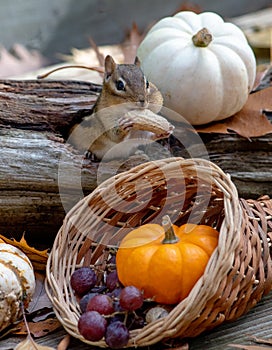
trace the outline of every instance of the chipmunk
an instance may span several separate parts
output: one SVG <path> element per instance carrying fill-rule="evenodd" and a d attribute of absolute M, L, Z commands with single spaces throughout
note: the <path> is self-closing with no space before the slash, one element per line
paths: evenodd
<path fill-rule="evenodd" d="M 90 152 L 97 160 L 101 159 L 112 149 L 122 141 L 130 137 L 135 124 L 132 116 L 128 117 L 126 114 L 128 111 L 137 109 L 141 110 L 149 108 L 153 113 L 159 113 L 163 103 L 163 98 L 156 86 L 149 82 L 146 78 L 140 67 L 140 61 L 136 56 L 134 64 L 117 64 L 109 54 L 105 59 L 105 69 L 102 90 L 94 106 L 93 112 L 90 116 L 84 117 L 83 121 L 72 128 L 68 141 L 78 149 Z M 129 155 L 131 151 L 128 143 L 125 146 L 116 148 L 117 152 L 110 152 L 107 157 L 114 158 L 117 156 Z M 170 132 L 166 131 L 159 135 L 153 135 L 154 140 L 168 137 Z M 131 148 L 135 147 L 132 141 Z M 137 129 L 136 132 L 141 132 Z"/>

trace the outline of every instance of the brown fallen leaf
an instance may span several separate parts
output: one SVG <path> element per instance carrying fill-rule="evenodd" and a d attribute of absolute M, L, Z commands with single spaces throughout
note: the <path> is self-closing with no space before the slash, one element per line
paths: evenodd
<path fill-rule="evenodd" d="M 264 111 L 272 111 L 272 87 L 268 87 L 268 88 L 258 91 L 249 95 L 249 97 L 245 105 L 240 112 L 229 118 L 218 122 L 214 122 L 204 126 L 195 127 L 198 132 L 209 133 L 224 133 L 226 134 L 234 131 L 235 132 L 240 135 L 247 138 L 255 137 L 259 137 L 267 134 L 272 132 L 272 125 L 263 112 Z"/>
<path fill-rule="evenodd" d="M 23 304 L 21 305 L 22 309 L 22 314 L 24 323 L 25 331 L 27 335 L 26 339 L 19 343 L 14 349 L 15 350 L 55 350 L 54 348 L 41 345 L 35 342 L 31 335 L 30 326 L 29 328 L 29 323 L 27 322 L 26 315 Z"/>
<path fill-rule="evenodd" d="M 14 350 L 54 350 L 56 349 L 51 347 L 40 345 L 33 340 L 30 336 L 26 336 L 28 337 L 23 341 L 21 342 L 16 346 Z"/>
<path fill-rule="evenodd" d="M 24 335 L 30 333 L 34 338 L 42 337 L 52 332 L 61 327 L 60 323 L 55 317 L 53 313 L 53 309 L 52 304 L 47 295 L 45 289 L 44 284 L 45 276 L 36 272 L 35 274 L 36 284 L 35 292 L 31 301 L 27 309 L 27 322 L 24 320 L 18 323 L 12 333 L 18 335 Z"/>
<path fill-rule="evenodd" d="M 29 246 L 23 235 L 19 242 L 14 239 L 9 239 L 6 237 L 2 235 L 0 235 L 0 239 L 2 239 L 5 243 L 10 244 L 18 248 L 24 252 L 28 257 L 30 259 L 35 270 L 39 271 L 43 271 L 45 270 L 48 257 L 48 249 L 44 250 L 41 251 Z"/>
<path fill-rule="evenodd" d="M 264 65 L 261 65 L 257 66 L 257 70 L 256 75 L 254 86 L 252 92 L 255 92 L 272 86 L 272 66 L 263 64 Z"/>
<path fill-rule="evenodd" d="M 6 328 L 2 331 L 1 330 L 0 336 L 0 340 L 1 340 L 7 337 L 8 335 L 13 334 L 21 328 L 20 323 L 21 322 L 17 322 L 13 324 L 12 324 Z"/>
<path fill-rule="evenodd" d="M 28 322 L 28 327 L 30 332 L 34 338 L 39 338 L 44 336 L 62 327 L 60 322 L 55 318 L 50 318 L 45 320 L 37 322 Z M 19 335 L 24 335 L 28 334 L 28 330 L 25 324 L 22 323 L 22 327 L 17 331 L 13 333 Z"/>

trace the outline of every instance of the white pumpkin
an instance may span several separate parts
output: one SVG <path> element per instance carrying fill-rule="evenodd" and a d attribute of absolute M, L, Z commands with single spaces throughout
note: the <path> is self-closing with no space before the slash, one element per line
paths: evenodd
<path fill-rule="evenodd" d="M 33 268 L 31 263 L 27 256 L 19 249 L 9 244 L 4 243 L 0 243 L 0 331 L 16 321 L 21 314 L 21 303 L 23 303 L 25 308 L 29 303 L 35 291 L 35 277 Z"/>
<path fill-rule="evenodd" d="M 211 12 L 206 12 L 198 14 L 188 11 L 182 11 L 171 17 L 163 18 L 152 27 L 140 45 L 137 54 L 140 59 L 145 74 L 160 90 L 164 98 L 164 105 L 180 114 L 192 124 L 196 125 L 208 123 L 212 121 L 224 119 L 236 113 L 243 107 L 254 84 L 256 72 L 256 63 L 254 54 L 243 33 L 237 26 L 231 23 L 224 22 L 220 16 Z"/>

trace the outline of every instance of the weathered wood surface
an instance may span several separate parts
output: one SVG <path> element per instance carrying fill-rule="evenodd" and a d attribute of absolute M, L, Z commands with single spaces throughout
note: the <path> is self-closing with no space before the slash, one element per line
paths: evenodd
<path fill-rule="evenodd" d="M 58 187 L 58 163 L 62 153 L 67 152 L 64 144 L 51 140 L 49 135 L 32 131 L 25 131 L 13 129 L 2 129 L 0 132 L 1 163 L 0 176 L 0 200 L 1 204 L 0 211 L 0 231 L 4 234 L 9 234 L 18 237 L 24 232 L 34 238 L 41 240 L 46 237 L 51 236 L 51 241 L 56 233 L 57 226 L 60 226 L 64 215 L 64 211 L 61 204 Z M 67 179 L 67 185 L 73 178 L 73 169 L 70 165 L 70 175 Z M 75 165 L 80 167 L 80 159 L 73 158 Z M 91 191 L 95 185 L 90 181 L 88 186 Z M 77 200 L 76 195 L 73 199 Z"/>
<path fill-rule="evenodd" d="M 0 127 L 8 127 L 44 131 L 50 131 L 63 134 L 75 123 L 85 115 L 90 114 L 93 105 L 101 89 L 101 85 L 80 81 L 65 81 L 43 80 L 0 80 Z"/>
<path fill-rule="evenodd" d="M 86 114 L 89 114 L 100 90 L 101 86 L 85 82 L 65 81 L 46 81 L 32 80 L 27 81 L 1 80 L 0 85 L 0 151 L 1 155 L 0 182 L 0 199 L 1 205 L 0 214 L 0 229 L 3 234 L 19 237 L 23 232 L 35 240 L 47 237 L 51 243 L 65 214 L 60 198 L 58 184 L 58 166 L 62 154 L 70 155 L 69 170 L 69 176 L 67 176 L 67 186 L 73 194 L 72 186 L 68 184 L 73 182 L 73 170 L 81 167 L 82 157 L 74 153 L 54 135 L 63 136 L 71 126 Z M 94 173 L 92 178 L 87 180 L 86 190 L 92 191 L 96 185 Z M 71 194 L 67 202 L 75 203 L 79 198 Z M 62 157 L 64 165 L 66 161 Z M 48 245 L 46 238 L 44 243 Z"/>
<path fill-rule="evenodd" d="M 0 193 L 0 231 L 4 234 L 18 237 L 24 232 L 34 241 L 40 240 L 45 244 L 52 241 L 60 226 L 66 211 L 84 195 L 91 192 L 97 186 L 97 172 L 98 166 L 101 174 L 99 181 L 115 174 L 117 170 L 121 171 L 145 161 L 151 160 L 158 156 L 166 156 L 170 153 L 161 154 L 150 147 L 146 149 L 147 155 L 132 156 L 126 165 L 121 165 L 116 161 L 100 164 L 86 160 L 58 136 L 64 136 L 71 125 L 90 112 L 101 86 L 85 82 L 65 81 L 34 81 L 0 81 Z M 241 197 L 254 198 L 264 194 L 271 194 L 272 182 L 272 134 L 251 140 L 244 139 L 235 134 L 229 135 L 203 134 L 201 139 L 193 133 L 177 127 L 174 134 L 186 149 L 170 147 L 173 155 L 208 158 L 220 166 L 225 172 L 229 173 L 237 186 Z"/>
<path fill-rule="evenodd" d="M 272 292 L 259 302 L 251 311 L 234 322 L 222 324 L 222 325 L 208 332 L 188 340 L 189 350 L 230 350 L 235 348 L 229 345 L 231 344 L 250 345 L 259 345 L 252 341 L 252 337 L 264 339 L 271 339 L 272 337 L 271 331 L 272 325 Z M 63 337 L 67 334 L 63 329 L 36 340 L 39 344 L 53 347 L 57 350 L 57 346 Z M 13 350 L 15 347 L 24 337 L 14 336 L 0 341 L 0 350 Z M 101 348 L 88 345 L 72 337 L 68 350 L 97 350 Z M 164 343 L 159 343 L 152 346 L 139 348 L 142 350 L 167 350 L 171 345 L 171 341 L 167 341 Z M 176 340 L 171 347 L 174 348 L 181 349 L 180 341 Z"/>
<path fill-rule="evenodd" d="M 1 155 L 0 182 L 0 198 L 1 204 L 0 231 L 5 234 L 12 234 L 18 236 L 25 231 L 34 241 L 43 237 L 53 239 L 60 226 L 65 213 L 63 206 L 67 210 L 79 200 L 83 194 L 78 184 L 82 185 L 85 194 L 89 193 L 97 186 L 97 170 L 100 165 L 100 176 L 104 179 L 115 174 L 119 166 L 117 161 L 104 163 L 102 168 L 99 163 L 93 163 L 88 160 L 83 161 L 83 157 L 67 144 L 61 142 L 51 133 L 43 133 L 29 130 L 9 129 L 0 129 L 0 151 Z M 241 197 L 253 198 L 263 194 L 271 194 L 272 182 L 271 168 L 272 160 L 272 137 L 267 136 L 251 142 L 235 136 L 226 136 L 219 139 L 214 136 L 206 144 L 210 159 L 219 165 L 232 176 L 233 181 L 237 184 Z M 153 157 L 132 156 L 127 167 L 123 166 L 123 170 Z M 249 149 L 252 145 L 253 149 Z"/>
<path fill-rule="evenodd" d="M 205 144 L 209 154 L 209 159 L 221 167 L 226 172 L 230 174 L 233 181 L 237 187 L 240 197 L 247 198 L 257 198 L 261 195 L 266 194 L 272 195 L 272 133 L 258 138 L 246 139 L 234 134 L 232 135 L 203 135 Z"/>
<path fill-rule="evenodd" d="M 67 144 L 50 132 L 44 133 L 35 131 L 14 129 L 0 129 L 0 203 L 0 233 L 20 237 L 24 231 L 29 241 L 42 243 L 48 246 L 52 243 L 66 213 L 72 206 L 86 194 L 91 192 L 97 185 L 97 170 L 100 163 L 94 163 L 89 160 L 84 161 L 84 157 Z M 115 174 L 118 167 L 114 161 L 100 168 L 99 182 Z M 135 164 L 143 160 L 135 157 Z M 124 166 L 124 170 L 130 167 L 129 163 Z"/>

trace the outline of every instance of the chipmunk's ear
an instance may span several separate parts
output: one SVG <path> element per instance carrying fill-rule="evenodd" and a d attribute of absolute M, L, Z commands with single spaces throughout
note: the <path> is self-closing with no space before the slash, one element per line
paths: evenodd
<path fill-rule="evenodd" d="M 112 74 L 116 68 L 116 64 L 113 58 L 111 57 L 113 56 L 107 55 L 105 59 L 105 63 L 104 61 L 105 67 L 105 80 L 108 80 L 109 78 Z"/>
<path fill-rule="evenodd" d="M 139 68 L 141 65 L 141 63 L 137 55 L 135 58 L 134 64 L 138 66 Z"/>

